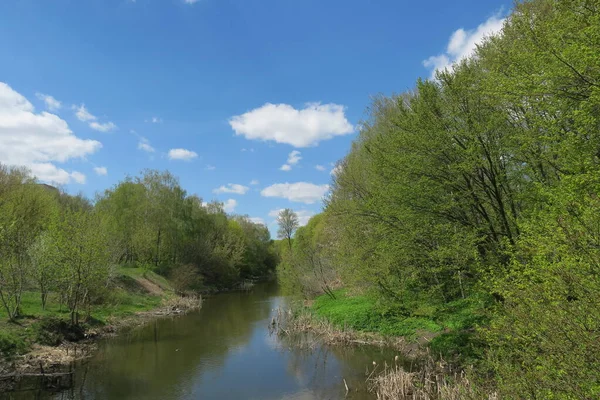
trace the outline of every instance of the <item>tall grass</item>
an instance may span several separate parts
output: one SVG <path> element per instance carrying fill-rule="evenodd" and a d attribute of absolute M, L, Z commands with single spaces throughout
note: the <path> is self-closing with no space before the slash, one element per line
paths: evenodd
<path fill-rule="evenodd" d="M 385 364 L 382 371 L 377 371 L 376 364 L 368 379 L 369 390 L 376 394 L 378 400 L 481 400 L 485 399 L 492 400 L 500 400 L 496 392 L 486 393 L 474 385 L 469 378 L 470 372 L 462 369 L 456 369 L 442 361 L 436 362 L 429 356 L 415 371 L 410 372 L 395 363 L 393 366 Z"/>

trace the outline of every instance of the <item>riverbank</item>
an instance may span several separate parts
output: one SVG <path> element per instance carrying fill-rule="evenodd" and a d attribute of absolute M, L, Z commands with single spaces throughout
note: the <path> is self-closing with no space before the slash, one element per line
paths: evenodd
<path fill-rule="evenodd" d="M 408 370 L 394 362 L 382 365 L 374 363 L 368 379 L 371 391 L 376 394 L 378 399 L 394 399 L 398 398 L 454 400 L 461 399 L 497 399 L 492 388 L 482 389 L 473 385 L 472 365 L 476 363 L 482 353 L 475 333 L 477 327 L 487 322 L 485 308 L 487 303 L 485 298 L 475 296 L 444 304 L 423 303 L 409 315 L 384 307 L 374 298 L 367 295 L 354 294 L 342 289 L 334 292 L 335 298 L 328 295 L 322 295 L 313 300 L 294 304 L 291 308 L 278 310 L 271 327 L 281 335 L 311 334 L 312 340 L 305 342 L 306 346 L 317 346 L 321 344 L 346 346 L 353 345 L 373 345 L 389 347 L 399 351 L 403 357 L 413 360 L 415 369 Z"/>
<path fill-rule="evenodd" d="M 39 292 L 25 292 L 23 296 L 22 309 L 23 317 L 11 323 L 1 311 L 0 315 L 0 375 L 11 374 L 19 374 L 43 371 L 50 372 L 79 359 L 85 358 L 93 353 L 97 340 L 146 323 L 155 318 L 183 314 L 202 305 L 200 298 L 184 297 L 177 296 L 170 284 L 165 278 L 155 273 L 138 268 L 118 268 L 114 286 L 110 298 L 105 304 L 93 306 L 80 326 L 72 327 L 69 323 L 69 312 L 51 298 L 45 310 L 39 306 Z"/>
<path fill-rule="evenodd" d="M 423 301 L 411 305 L 410 310 L 391 308 L 370 295 L 353 293 L 343 289 L 334 292 L 335 298 L 323 294 L 302 308 L 318 321 L 326 321 L 339 330 L 349 331 L 381 337 L 388 341 L 399 340 L 406 342 L 408 348 L 420 353 L 427 352 L 459 364 L 468 365 L 480 357 L 480 349 L 475 334 L 476 327 L 487 324 L 486 308 L 490 300 L 482 296 L 473 296 L 447 303 L 435 303 Z"/>

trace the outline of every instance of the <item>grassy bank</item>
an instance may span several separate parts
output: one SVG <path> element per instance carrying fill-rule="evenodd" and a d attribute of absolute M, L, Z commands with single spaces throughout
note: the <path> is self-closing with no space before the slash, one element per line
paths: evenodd
<path fill-rule="evenodd" d="M 410 313 L 390 308 L 372 296 L 352 294 L 343 289 L 335 292 L 335 299 L 325 295 L 317 297 L 309 307 L 309 311 L 317 319 L 325 320 L 339 329 L 378 334 L 383 337 L 403 337 L 409 342 L 418 343 L 429 348 L 433 354 L 465 363 L 469 363 L 478 358 L 480 354 L 480 349 L 474 334 L 477 326 L 487 323 L 485 311 L 487 300 L 483 297 L 475 296 L 443 304 L 436 304 L 425 302 L 414 304 Z"/>
<path fill-rule="evenodd" d="M 344 346 L 353 345 L 378 345 L 396 349 L 414 361 L 414 368 L 408 370 L 399 364 L 397 358 L 381 365 L 373 363 L 369 369 L 368 378 L 369 390 L 382 400 L 404 398 L 418 400 L 472 400 L 479 399 L 498 400 L 494 387 L 474 381 L 473 367 L 482 355 L 482 348 L 477 339 L 476 327 L 487 324 L 486 310 L 490 301 L 484 297 L 475 296 L 447 303 L 422 302 L 406 305 L 413 312 L 407 313 L 405 308 L 392 309 L 373 296 L 355 294 L 343 289 L 332 292 L 335 298 L 324 294 L 298 307 L 279 311 L 273 325 L 279 334 L 293 336 L 298 333 L 309 333 L 309 339 L 301 343 L 311 346 L 321 343 Z"/>
<path fill-rule="evenodd" d="M 9 361 L 20 355 L 27 353 L 38 346 L 56 346 L 66 342 L 76 342 L 86 338 L 112 332 L 125 325 L 135 323 L 135 319 L 142 319 L 154 310 L 159 314 L 173 311 L 171 310 L 188 307 L 178 304 L 176 295 L 170 284 L 164 277 L 141 268 L 119 267 L 116 272 L 114 288 L 111 289 L 109 297 L 105 299 L 102 304 L 94 305 L 88 310 L 82 312 L 82 323 L 80 327 L 71 327 L 68 322 L 71 315 L 65 306 L 60 304 L 58 298 L 50 297 L 46 309 L 42 309 L 39 292 L 29 291 L 23 293 L 22 304 L 22 316 L 16 321 L 10 322 L 4 310 L 0 310 L 0 358 Z"/>

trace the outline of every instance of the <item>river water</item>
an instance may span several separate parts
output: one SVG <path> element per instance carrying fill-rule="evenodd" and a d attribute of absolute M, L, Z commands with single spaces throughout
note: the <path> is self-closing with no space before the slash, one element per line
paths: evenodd
<path fill-rule="evenodd" d="M 15 394 L 13 398 L 24 399 L 125 399 L 154 400 L 220 399 L 301 400 L 332 399 L 373 399 L 366 386 L 366 369 L 373 369 L 372 362 L 392 361 L 396 353 L 376 347 L 348 347 L 316 345 L 309 349 L 294 342 L 288 338 L 281 338 L 269 332 L 269 323 L 278 306 L 285 306 L 286 298 L 279 295 L 277 284 L 262 284 L 247 292 L 236 292 L 220 294 L 205 300 L 202 309 L 184 316 L 160 319 L 112 339 L 101 342 L 94 357 L 76 366 L 75 383 L 71 389 L 58 393 L 39 391 Z M 344 379 L 350 390 L 346 394 Z"/>

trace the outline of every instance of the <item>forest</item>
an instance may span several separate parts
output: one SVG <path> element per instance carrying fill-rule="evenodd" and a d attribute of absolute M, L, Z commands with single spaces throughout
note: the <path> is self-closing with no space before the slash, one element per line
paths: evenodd
<path fill-rule="evenodd" d="M 205 203 L 197 196 L 187 194 L 176 178 L 168 172 L 146 170 L 138 177 L 126 179 L 100 194 L 92 201 L 80 195 L 71 196 L 54 187 L 39 183 L 24 169 L 0 165 L 0 305 L 8 320 L 17 323 L 25 317 L 22 306 L 23 297 L 35 295 L 41 312 L 52 302 L 69 317 L 71 325 L 79 325 L 92 317 L 92 311 L 100 305 L 117 306 L 121 303 L 114 290 L 123 284 L 123 271 L 138 270 L 168 278 L 176 295 L 195 295 L 201 292 L 235 288 L 241 284 L 267 276 L 273 272 L 277 262 L 268 230 L 264 225 L 252 223 L 246 216 L 226 215 L 220 202 Z"/>
<path fill-rule="evenodd" d="M 412 91 L 374 99 L 350 152 L 339 163 L 324 211 L 297 231 L 278 268 L 281 283 L 306 298 L 318 297 L 314 306 L 332 320 L 360 329 L 396 333 L 408 323 L 422 330 L 432 326 L 441 333 L 431 343 L 432 350 L 476 367 L 472 379 L 504 398 L 557 399 L 591 399 L 600 397 L 600 6 L 598 0 L 534 0 L 517 3 L 499 35 L 487 38 L 473 56 L 427 80 L 418 80 Z M 350 298 L 355 300 L 336 315 L 333 306 Z M 358 304 L 356 299 L 368 299 L 368 305 Z"/>

